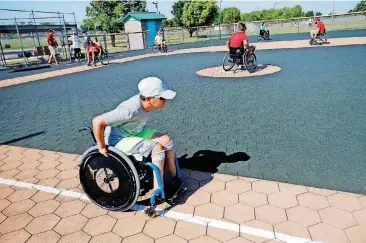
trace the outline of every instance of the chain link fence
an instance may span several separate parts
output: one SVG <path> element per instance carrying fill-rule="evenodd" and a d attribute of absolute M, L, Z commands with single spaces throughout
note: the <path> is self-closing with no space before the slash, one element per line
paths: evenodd
<path fill-rule="evenodd" d="M 210 26 L 204 26 L 195 28 L 192 37 L 187 28 L 164 28 L 164 36 L 169 44 L 177 44 L 201 41 L 213 40 L 214 39 L 226 38 L 236 31 L 238 30 L 238 23 L 235 24 Z M 259 35 L 259 28 L 262 23 L 265 22 L 268 29 L 271 35 L 281 34 L 309 32 L 309 28 L 316 28 L 309 17 L 301 17 L 303 18 L 283 19 L 265 21 L 261 21 L 245 22 L 247 27 L 246 35 L 253 36 Z M 325 23 L 327 31 L 359 29 L 366 29 L 366 11 L 362 12 L 357 12 L 345 14 L 332 15 L 327 15 L 321 16 L 322 21 Z"/>
<path fill-rule="evenodd" d="M 149 43 L 149 38 L 148 31 L 143 32 L 125 33 L 107 33 L 100 31 L 90 31 L 86 34 L 81 33 L 77 26 L 76 22 L 72 23 L 67 23 L 63 15 L 59 13 L 50 17 L 46 17 L 19 19 L 0 19 L 0 67 L 19 65 L 29 65 L 33 63 L 44 63 L 48 58 L 49 52 L 46 37 L 49 29 L 54 29 L 56 39 L 58 43 L 58 51 L 60 59 L 71 63 L 74 58 L 71 43 L 68 39 L 74 31 L 78 33 L 82 55 L 85 56 L 84 42 L 89 37 L 93 41 L 99 42 L 106 51 L 110 54 L 122 53 L 126 51 L 133 50 L 134 41 L 136 36 L 141 36 L 143 40 L 143 45 L 141 49 L 152 48 L 146 43 Z M 212 40 L 225 39 L 238 30 L 238 23 L 233 24 L 210 26 L 202 26 L 189 29 L 185 28 L 164 28 L 164 37 L 168 45 L 206 41 Z M 269 30 L 271 35 L 293 33 L 298 33 L 309 32 L 309 27 L 316 28 L 312 22 L 312 18 L 281 19 L 268 21 L 262 21 L 246 22 L 247 30 L 247 35 L 258 35 L 260 25 L 265 22 Z M 327 31 L 358 29 L 366 29 L 366 11 L 328 16 L 321 16 L 322 21 L 325 23 Z"/>

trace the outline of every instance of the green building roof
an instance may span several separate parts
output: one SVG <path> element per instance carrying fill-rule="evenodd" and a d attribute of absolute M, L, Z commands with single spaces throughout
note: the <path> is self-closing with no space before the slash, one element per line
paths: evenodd
<path fill-rule="evenodd" d="M 167 19 L 166 18 L 164 15 L 153 12 L 130 12 L 123 18 L 120 20 L 124 23 L 126 22 L 132 18 L 140 21 L 143 20 L 163 19 Z"/>

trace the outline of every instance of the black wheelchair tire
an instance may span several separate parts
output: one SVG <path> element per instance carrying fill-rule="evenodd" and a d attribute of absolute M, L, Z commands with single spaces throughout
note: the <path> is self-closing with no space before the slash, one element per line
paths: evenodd
<path fill-rule="evenodd" d="M 259 34 L 257 37 L 257 41 L 260 41 L 262 38 Z"/>
<path fill-rule="evenodd" d="M 128 156 L 113 147 L 108 148 L 109 159 L 99 153 L 97 146 L 95 146 L 85 151 L 79 164 L 80 165 L 79 172 L 80 183 L 85 193 L 90 200 L 98 206 L 109 211 L 126 211 L 132 207 L 136 202 L 140 194 L 140 182 L 138 174 L 134 165 Z M 94 162 L 97 159 L 103 160 L 103 167 L 99 167 L 104 170 L 107 168 L 113 171 L 118 179 L 119 185 L 118 190 L 110 193 L 110 195 L 102 191 L 97 184 L 95 178 L 94 180 L 87 174 L 93 170 L 86 168 L 91 162 L 97 163 L 100 161 Z M 124 201 L 119 199 L 124 196 Z M 126 192 L 130 194 L 125 197 Z"/>
<path fill-rule="evenodd" d="M 244 55 L 244 65 L 246 69 L 250 73 L 254 73 L 252 72 L 256 71 L 257 67 L 257 59 L 255 54 L 251 52 L 246 52 Z M 253 59 L 252 60 L 256 63 L 255 64 L 254 66 L 250 65 L 249 65 L 248 61 L 249 63 L 249 57 Z"/>
<path fill-rule="evenodd" d="M 108 53 L 106 52 L 102 55 L 101 56 L 100 61 L 102 65 L 108 65 L 109 64 L 109 60 Z"/>
<path fill-rule="evenodd" d="M 226 58 L 230 58 L 232 59 L 230 56 L 230 52 L 229 52 L 224 56 L 222 64 L 224 71 L 229 71 L 233 68 L 235 64 L 233 60 L 231 61 L 233 61 L 231 65 L 230 66 L 229 65 L 227 69 L 225 66 L 225 62 Z"/>

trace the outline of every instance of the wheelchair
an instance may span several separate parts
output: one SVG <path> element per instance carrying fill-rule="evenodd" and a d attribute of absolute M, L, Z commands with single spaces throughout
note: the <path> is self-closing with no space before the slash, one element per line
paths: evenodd
<path fill-rule="evenodd" d="M 269 40 L 269 33 L 268 29 L 267 31 L 262 31 L 261 29 L 260 33 L 261 31 L 260 35 L 257 36 L 257 41 L 264 40 Z"/>
<path fill-rule="evenodd" d="M 168 52 L 168 48 L 166 44 L 165 45 L 163 48 L 160 44 L 156 45 L 154 43 L 153 49 L 153 53 L 159 52 L 164 53 L 164 52 Z"/>
<path fill-rule="evenodd" d="M 323 32 L 325 33 L 318 33 L 313 40 L 310 40 L 309 43 L 311 45 L 319 45 L 328 44 L 327 40 L 328 38 L 326 34 L 326 31 Z"/>
<path fill-rule="evenodd" d="M 151 162 L 150 156 L 139 161 L 132 155 L 127 155 L 123 152 L 118 150 L 112 146 L 108 146 L 108 158 L 99 153 L 94 135 L 92 129 L 88 127 L 84 127 L 78 131 L 89 131 L 94 141 L 94 145 L 84 152 L 79 161 L 79 175 L 80 183 L 85 193 L 90 200 L 98 206 L 109 211 L 126 211 L 134 207 L 139 197 L 145 195 L 149 190 L 153 188 L 153 172 L 157 176 L 158 188 L 152 194 L 149 200 L 149 207 L 145 208 L 145 213 L 150 217 L 155 217 L 158 215 L 156 211 L 156 201 L 174 204 L 174 200 L 178 193 L 180 188 L 176 191 L 173 198 L 167 199 L 166 196 L 158 167 Z M 175 164 L 178 178 L 183 178 L 176 158 Z"/>
<path fill-rule="evenodd" d="M 257 59 L 255 53 L 254 55 L 255 47 L 250 45 L 249 49 L 239 48 L 230 48 L 228 53 L 224 56 L 222 65 L 225 72 L 232 70 L 235 65 L 245 67 L 245 70 L 248 70 L 249 73 L 254 73 L 257 69 Z"/>

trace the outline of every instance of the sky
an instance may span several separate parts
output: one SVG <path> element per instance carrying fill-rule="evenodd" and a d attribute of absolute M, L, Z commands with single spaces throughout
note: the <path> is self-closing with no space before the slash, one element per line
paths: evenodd
<path fill-rule="evenodd" d="M 276 8 L 290 7 L 298 4 L 302 6 L 305 11 L 313 10 L 315 12 L 320 12 L 324 14 L 332 13 L 333 5 L 334 3 L 334 13 L 345 13 L 354 8 L 359 1 L 337 1 L 339 0 L 313 1 L 302 0 L 294 1 L 278 0 L 270 1 L 236 0 L 222 0 L 221 6 L 222 8 L 231 7 L 237 7 L 243 13 L 247 13 L 252 11 L 271 8 L 275 7 Z M 0 9 L 9 9 L 32 10 L 70 13 L 75 12 L 76 20 L 80 24 L 85 17 L 85 10 L 90 1 L 86 0 L 68 1 L 46 0 L 48 1 L 33 1 L 29 0 L 23 1 L 8 1 L 0 0 Z M 164 14 L 168 19 L 172 17 L 171 11 L 174 1 L 170 0 L 158 0 L 160 13 Z M 0 10 L 0 18 L 29 18 L 29 13 L 12 12 Z M 152 2 L 152 0 L 147 0 L 147 7 L 148 11 L 155 12 L 156 10 L 155 6 Z M 52 16 L 51 14 L 37 13 L 36 12 L 35 17 L 47 17 Z M 72 23 L 74 19 L 73 15 L 65 15 L 65 20 Z M 6 21 L 0 20 L 1 25 L 7 22 Z M 50 21 L 48 20 L 38 20 L 41 21 Z"/>

